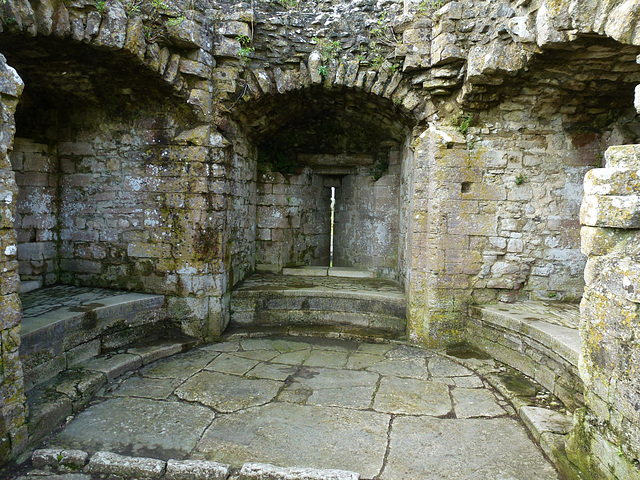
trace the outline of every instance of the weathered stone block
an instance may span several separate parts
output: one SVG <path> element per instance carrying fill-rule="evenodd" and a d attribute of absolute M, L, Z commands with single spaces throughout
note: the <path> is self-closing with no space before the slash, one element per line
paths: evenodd
<path fill-rule="evenodd" d="M 181 461 L 175 460 L 168 460 L 165 476 L 166 480 L 226 480 L 229 474 L 229 465 L 214 462 L 199 460 L 185 460 Z"/>
<path fill-rule="evenodd" d="M 160 478 L 164 473 L 166 466 L 166 462 L 157 459 L 134 457 L 128 457 L 108 452 L 101 451 L 94 454 L 91 458 L 87 467 L 88 472 L 96 474 L 106 474 L 117 475 L 123 477 L 130 477 L 154 479 Z"/>
<path fill-rule="evenodd" d="M 606 167 L 609 168 L 620 168 L 637 169 L 640 165 L 640 145 L 620 145 L 610 147 L 606 150 L 604 155 Z"/>
<path fill-rule="evenodd" d="M 105 15 L 101 23 L 99 32 L 94 41 L 96 45 L 113 49 L 118 49 L 123 48 L 126 39 L 127 31 L 127 15 L 121 3 L 117 0 L 107 0 L 106 4 Z"/>
<path fill-rule="evenodd" d="M 640 228 L 640 196 L 636 195 L 619 196 L 585 195 L 580 212 L 580 220 L 583 225 L 597 227 L 623 228 L 625 229 Z"/>

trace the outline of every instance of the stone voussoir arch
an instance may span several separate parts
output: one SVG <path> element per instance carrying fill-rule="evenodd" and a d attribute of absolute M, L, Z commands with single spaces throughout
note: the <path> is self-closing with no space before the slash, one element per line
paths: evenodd
<path fill-rule="evenodd" d="M 273 97 L 312 88 L 320 88 L 328 92 L 351 91 L 386 100 L 398 106 L 418 123 L 428 117 L 432 112 L 432 103 L 428 91 L 414 88 L 409 76 L 387 64 L 375 68 L 356 59 L 333 60 L 327 65 L 323 65 L 319 53 L 314 51 L 304 60 L 292 67 L 273 66 L 268 68 L 248 68 L 241 80 L 241 90 L 239 95 L 228 101 L 227 109 L 232 112 L 241 99 L 245 104 L 266 97 Z"/>
<path fill-rule="evenodd" d="M 161 44 L 150 35 L 151 30 L 147 21 L 140 12 L 128 12 L 123 3 L 118 0 L 107 0 L 103 2 L 80 2 L 70 5 L 64 0 L 7 0 L 0 4 L 0 35 L 11 35 L 33 37 L 45 37 L 85 44 L 99 51 L 110 51 L 129 58 L 133 66 L 142 67 L 169 87 L 177 97 L 184 99 L 201 121 L 208 121 L 210 114 L 211 95 L 206 89 L 198 88 L 197 83 L 211 79 L 211 71 L 215 63 L 212 53 L 214 47 L 211 33 L 205 26 L 182 15 L 176 19 L 169 18 L 165 22 L 166 32 L 163 37 L 165 41 Z"/>

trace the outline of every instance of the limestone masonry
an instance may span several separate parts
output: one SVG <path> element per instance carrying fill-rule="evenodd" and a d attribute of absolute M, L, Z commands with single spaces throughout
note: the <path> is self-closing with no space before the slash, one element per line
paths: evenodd
<path fill-rule="evenodd" d="M 356 308 L 339 323 L 398 332 L 410 342 L 435 349 L 470 342 L 530 375 L 560 398 L 574 415 L 574 429 L 555 451 L 563 475 L 597 479 L 640 479 L 640 94 L 634 98 L 640 78 L 640 3 L 635 0 L 250 0 L 2 0 L 0 10 L 0 465 L 14 459 L 35 441 L 26 395 L 39 383 L 111 349 L 123 348 L 155 335 L 211 343 L 237 323 L 278 323 L 277 310 L 296 304 L 284 290 L 330 289 L 332 275 L 371 275 L 370 288 L 398 284 L 397 299 L 384 305 L 407 312 L 402 318 L 376 310 L 375 295 L 357 297 L 358 308 L 328 299 L 297 305 L 302 311 Z M 528 330 L 515 335 L 508 328 L 488 330 L 482 319 L 482 306 L 526 302 L 581 302 L 579 361 L 550 345 L 522 346 Z M 23 316 L 43 319 L 44 311 L 28 313 L 18 294 L 53 285 L 81 286 L 89 297 L 67 304 L 67 326 L 36 332 L 23 327 Z M 272 285 L 262 297 L 251 297 L 251 275 L 277 276 L 297 269 L 328 277 L 317 285 L 304 280 Z M 112 316 L 114 305 L 101 304 L 100 288 L 134 292 L 137 304 Z M 317 314 L 324 328 L 332 322 Z M 524 354 L 511 360 L 511 350 Z M 140 314 L 143 303 L 152 313 Z"/>

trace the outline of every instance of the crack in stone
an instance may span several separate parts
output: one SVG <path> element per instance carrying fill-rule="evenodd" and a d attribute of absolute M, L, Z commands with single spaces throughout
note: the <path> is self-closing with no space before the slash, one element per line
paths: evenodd
<path fill-rule="evenodd" d="M 380 480 L 386 468 L 391 448 L 391 434 L 393 426 L 394 421 L 396 417 L 395 413 L 390 415 L 389 423 L 387 431 L 387 442 L 384 456 L 382 465 L 380 470 L 378 474 L 372 478 L 374 480 Z"/>

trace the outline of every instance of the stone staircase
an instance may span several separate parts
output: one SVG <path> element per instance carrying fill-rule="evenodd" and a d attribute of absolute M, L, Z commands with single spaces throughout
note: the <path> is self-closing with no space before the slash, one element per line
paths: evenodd
<path fill-rule="evenodd" d="M 81 411 L 97 392 L 116 377 L 154 361 L 189 349 L 195 344 L 194 340 L 174 331 L 165 323 L 167 319 L 164 296 L 125 292 L 105 289 L 60 285 L 22 293 L 23 315 L 20 352 L 24 370 L 25 386 L 29 408 L 28 425 L 29 441 L 32 445 L 63 424 L 69 415 Z"/>
<path fill-rule="evenodd" d="M 310 269 L 296 274 L 281 275 L 266 273 L 255 274 L 236 287 L 232 294 L 230 324 L 236 328 L 261 328 L 286 329 L 286 333 L 292 333 L 290 329 L 321 328 L 336 330 L 344 335 L 368 337 L 401 338 L 406 332 L 406 299 L 401 285 L 395 281 L 376 278 L 369 278 L 351 276 L 319 276 Z M 343 271 L 339 275 L 348 275 Z"/>

